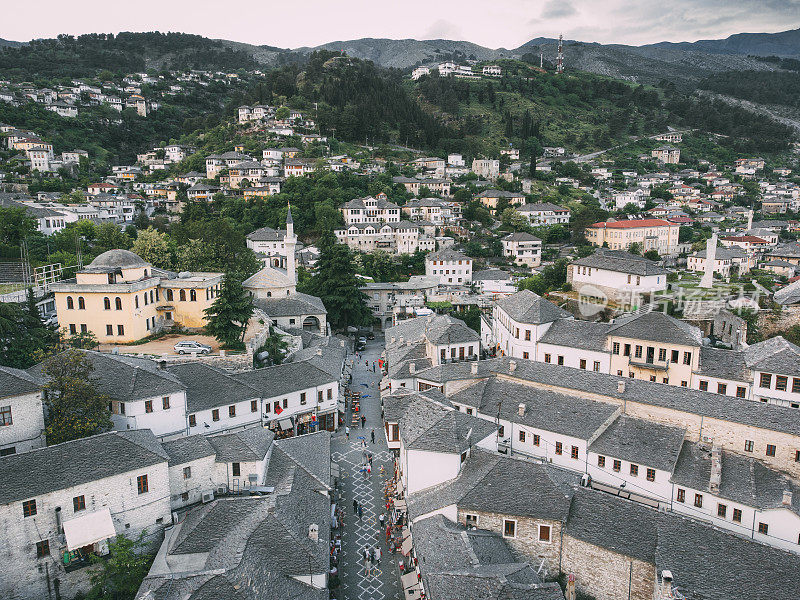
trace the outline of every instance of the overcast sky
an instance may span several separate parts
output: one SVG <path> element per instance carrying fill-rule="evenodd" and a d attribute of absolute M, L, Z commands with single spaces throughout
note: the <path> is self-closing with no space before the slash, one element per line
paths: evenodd
<path fill-rule="evenodd" d="M 467 40 L 492 48 L 514 48 L 535 37 L 556 37 L 560 32 L 568 39 L 606 43 L 642 44 L 663 41 L 694 41 L 698 39 L 721 38 L 740 32 L 775 32 L 800 27 L 800 0 L 489 0 L 281 0 L 250 0 L 229 3 L 216 0 L 142 0 L 132 3 L 104 0 L 45 0 L 18 2 L 0 0 L 0 38 L 21 41 L 67 33 L 138 31 L 178 31 L 250 43 L 292 48 L 366 37 Z"/>

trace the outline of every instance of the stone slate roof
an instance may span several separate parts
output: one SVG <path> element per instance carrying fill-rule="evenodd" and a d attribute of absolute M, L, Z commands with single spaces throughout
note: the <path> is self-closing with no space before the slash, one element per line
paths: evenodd
<path fill-rule="evenodd" d="M 1 398 L 18 396 L 35 393 L 42 389 L 44 382 L 39 378 L 23 370 L 10 367 L 0 366 L 0 396 Z"/>
<path fill-rule="evenodd" d="M 232 433 L 209 436 L 207 441 L 216 453 L 216 462 L 254 462 L 263 460 L 273 442 L 275 436 L 273 432 L 265 428 L 256 426 Z"/>
<path fill-rule="evenodd" d="M 268 227 L 263 227 L 248 234 L 247 239 L 254 241 L 271 241 L 278 242 L 283 241 L 286 235 L 286 230 L 278 230 Z"/>
<path fill-rule="evenodd" d="M 405 320 L 386 330 L 385 334 L 387 339 L 396 338 L 395 344 L 399 343 L 400 336 L 404 338 L 404 342 L 411 341 L 421 341 L 425 339 L 434 345 L 476 342 L 480 342 L 480 336 L 477 332 L 470 328 L 461 320 L 449 315 L 431 315 Z M 392 345 L 391 340 L 388 345 Z"/>
<path fill-rule="evenodd" d="M 775 302 L 781 305 L 790 305 L 800 302 L 800 279 L 780 289 L 775 292 L 773 298 Z"/>
<path fill-rule="evenodd" d="M 145 471 L 150 466 L 167 462 L 168 456 L 150 430 L 131 430 L 120 432 L 111 432 L 4 457 L 0 462 L 0 480 L 4 481 L 0 489 L 0 504 L 20 501 L 132 471 Z"/>
<path fill-rule="evenodd" d="M 175 364 L 168 366 L 168 371 L 182 381 L 186 389 L 187 409 L 189 413 L 194 413 L 261 397 L 259 392 L 254 388 L 239 381 L 232 375 L 222 370 L 207 364 L 199 362 L 188 362 Z"/>
<path fill-rule="evenodd" d="M 514 242 L 527 242 L 531 241 L 536 242 L 536 241 L 541 242 L 541 239 L 533 235 L 526 232 L 514 232 L 502 238 L 503 241 Z"/>
<path fill-rule="evenodd" d="M 609 352 L 606 348 L 606 339 L 611 325 L 607 323 L 598 323 L 573 319 L 559 319 L 554 322 L 540 339 L 540 343 L 589 350 L 599 352 Z"/>
<path fill-rule="evenodd" d="M 480 413 L 494 416 L 498 413 L 497 402 L 502 401 L 499 411 L 501 419 L 530 427 L 572 436 L 581 439 L 590 439 L 606 421 L 618 411 L 619 407 L 613 404 L 594 401 L 495 378 L 491 378 L 468 387 L 450 396 L 451 402 L 463 405 L 476 407 Z M 525 404 L 525 415 L 519 415 L 519 404 Z"/>
<path fill-rule="evenodd" d="M 651 421 L 620 415 L 589 447 L 589 451 L 668 472 L 672 472 L 683 444 L 685 429 L 663 425 Z"/>
<path fill-rule="evenodd" d="M 245 517 L 253 513 L 267 503 L 260 498 L 241 498 L 230 501 L 219 501 L 212 503 L 207 511 L 198 512 L 196 516 L 189 513 L 185 519 L 181 531 L 174 544 L 170 549 L 170 554 L 187 554 L 209 552 L 236 529 L 242 522 Z"/>
<path fill-rule="evenodd" d="M 516 210 L 523 213 L 532 212 L 565 212 L 569 213 L 570 209 L 554 204 L 546 202 L 542 202 L 538 203 L 533 203 L 525 204 L 517 208 Z"/>
<path fill-rule="evenodd" d="M 216 450 L 209 442 L 209 438 L 201 434 L 197 434 L 162 443 L 164 450 L 169 456 L 169 466 L 187 463 L 204 457 L 216 455 Z"/>
<path fill-rule="evenodd" d="M 666 275 L 668 271 L 654 262 L 640 256 L 635 255 L 628 252 L 617 250 L 603 250 L 601 249 L 593 254 L 575 261 L 571 264 L 641 276 Z"/>
<path fill-rule="evenodd" d="M 324 430 L 312 434 L 296 437 L 282 439 L 275 442 L 275 452 L 281 453 L 301 468 L 316 481 L 320 489 L 328 489 L 331 483 L 330 446 L 331 439 L 330 432 Z"/>
<path fill-rule="evenodd" d="M 509 272 L 498 269 L 486 269 L 478 272 L 474 272 L 472 277 L 474 281 L 510 281 L 512 277 Z"/>
<path fill-rule="evenodd" d="M 700 366 L 699 375 L 724 379 L 746 382 L 751 380 L 750 371 L 746 362 L 746 355 L 744 351 L 730 350 L 715 348 L 708 346 L 702 346 L 700 350 Z"/>
<path fill-rule="evenodd" d="M 800 487 L 785 475 L 769 468 L 754 458 L 722 450 L 721 460 L 722 471 L 718 496 L 726 499 L 762 510 L 766 510 L 784 507 L 782 503 L 784 489 L 792 492 L 792 504 L 785 507 L 793 512 L 800 514 Z M 708 490 L 711 471 L 711 453 L 699 444 L 687 440 L 683 444 L 671 481 L 677 485 L 703 491 Z"/>
<path fill-rule="evenodd" d="M 783 373 L 796 374 L 800 369 L 800 347 L 787 341 L 781 335 L 749 346 L 744 352 L 747 366 L 755 371 L 766 371 L 776 373 Z"/>
<path fill-rule="evenodd" d="M 720 246 L 716 248 L 715 256 L 715 260 L 742 259 L 747 258 L 747 252 L 743 249 L 737 246 L 728 247 Z M 706 250 L 702 249 L 692 254 L 692 256 L 705 259 L 706 257 Z"/>
<path fill-rule="evenodd" d="M 236 382 L 254 390 L 255 397 L 270 398 L 291 392 L 332 383 L 338 381 L 338 376 L 328 373 L 306 361 L 300 362 L 290 362 L 279 365 L 235 373 L 229 376 Z"/>
<path fill-rule="evenodd" d="M 365 209 L 367 208 L 365 200 L 376 200 L 376 208 L 380 210 L 389 209 L 395 209 L 399 210 L 400 206 L 381 198 L 376 198 L 369 197 L 365 198 L 358 198 L 351 200 L 340 207 L 342 209 Z"/>
<path fill-rule="evenodd" d="M 445 248 L 435 252 L 428 253 L 425 258 L 426 262 L 437 260 L 449 261 L 460 260 L 466 260 L 471 261 L 472 259 L 468 256 L 458 251 L 451 248 Z"/>
<path fill-rule="evenodd" d="M 97 390 L 115 400 L 126 402 L 166 395 L 186 390 L 187 386 L 176 376 L 167 370 L 160 369 L 155 361 L 133 357 L 108 354 L 86 350 L 80 350 L 91 363 L 94 369 L 89 377 Z M 46 379 L 44 370 L 47 360 L 30 368 L 28 373 Z"/>
<path fill-rule="evenodd" d="M 702 341 L 702 334 L 699 328 L 660 312 L 649 312 L 620 317 L 613 322 L 609 331 L 610 335 L 627 338 L 651 341 L 666 344 L 676 344 L 690 346 L 700 346 Z"/>
<path fill-rule="evenodd" d="M 529 290 L 523 290 L 496 301 L 496 305 L 507 313 L 511 319 L 520 323 L 535 324 L 547 323 L 564 318 L 572 318 L 572 314 L 560 308 Z"/>
<path fill-rule="evenodd" d="M 299 292 L 291 295 L 267 298 L 258 298 L 254 299 L 254 304 L 259 308 L 263 309 L 269 316 L 274 318 L 307 315 L 317 315 L 322 314 L 326 315 L 327 311 L 321 299 L 310 295 Z"/>

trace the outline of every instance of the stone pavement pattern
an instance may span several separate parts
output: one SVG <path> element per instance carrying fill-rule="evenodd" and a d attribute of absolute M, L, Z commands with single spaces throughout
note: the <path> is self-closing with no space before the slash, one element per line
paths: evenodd
<path fill-rule="evenodd" d="M 338 600 L 394 600 L 404 598 L 400 586 L 396 555 L 389 553 L 378 520 L 380 513 L 385 511 L 383 488 L 385 479 L 381 477 L 381 465 L 385 470 L 385 477 L 389 477 L 393 469 L 393 456 L 386 443 L 381 416 L 379 391 L 380 371 L 372 372 L 372 362 L 378 360 L 383 347 L 382 339 L 369 342 L 358 364 L 354 367 L 352 389 L 361 392 L 360 412 L 367 418 L 365 427 L 351 427 L 349 441 L 345 435 L 343 426 L 332 440 L 332 459 L 338 463 L 342 474 L 343 506 L 345 513 L 345 524 L 342 536 L 342 552 L 339 565 L 341 586 L 334 596 Z M 376 543 L 381 550 L 382 558 L 379 564 L 365 565 L 362 552 L 365 545 L 374 548 Z M 366 479 L 362 471 L 365 450 L 373 454 L 372 475 Z M 353 498 L 363 506 L 362 519 L 353 513 Z M 375 444 L 371 443 L 370 432 L 375 429 Z M 349 412 L 344 421 L 348 426 L 351 422 Z M 368 367 L 363 363 L 366 359 L 369 363 Z"/>

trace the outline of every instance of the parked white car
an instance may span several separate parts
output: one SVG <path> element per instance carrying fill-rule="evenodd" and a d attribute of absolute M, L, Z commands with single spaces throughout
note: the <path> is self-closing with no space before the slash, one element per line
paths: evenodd
<path fill-rule="evenodd" d="M 174 346 L 175 352 L 182 355 L 187 353 L 208 354 L 211 352 L 212 348 L 209 346 L 193 340 L 186 340 L 178 342 Z"/>

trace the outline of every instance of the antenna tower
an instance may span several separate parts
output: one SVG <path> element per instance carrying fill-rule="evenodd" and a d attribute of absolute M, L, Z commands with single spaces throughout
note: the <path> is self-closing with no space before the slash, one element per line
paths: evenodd
<path fill-rule="evenodd" d="M 556 73 L 559 74 L 563 73 L 564 68 L 563 63 L 563 36 L 561 33 L 559 37 L 557 57 Z"/>

